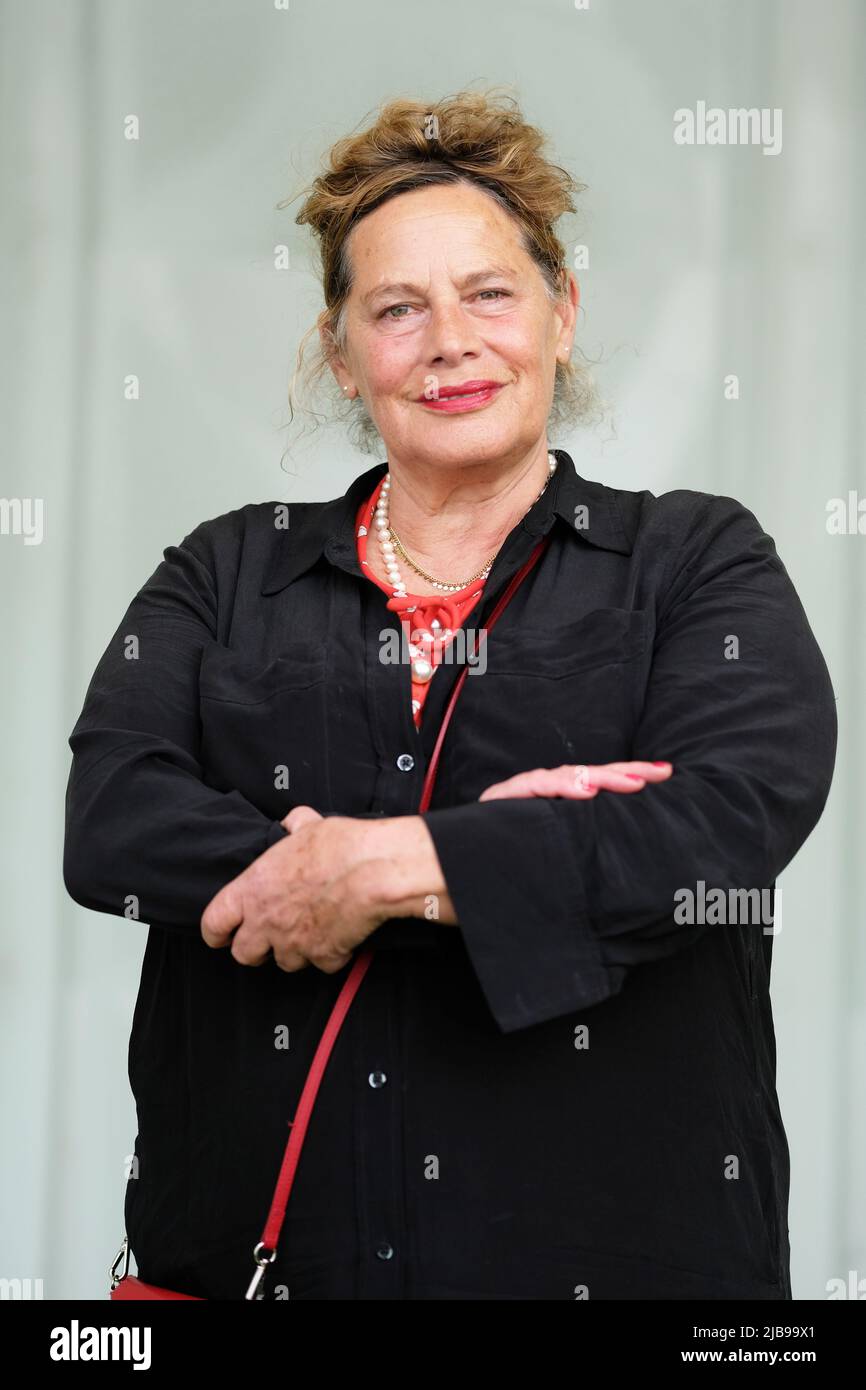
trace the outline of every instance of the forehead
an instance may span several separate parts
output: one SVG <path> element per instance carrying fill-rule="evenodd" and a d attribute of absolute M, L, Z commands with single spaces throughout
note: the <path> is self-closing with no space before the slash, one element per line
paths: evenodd
<path fill-rule="evenodd" d="M 462 183 L 434 186 L 397 194 L 363 218 L 352 230 L 347 241 L 347 249 L 355 278 L 366 281 L 381 274 L 409 272 L 420 261 L 436 257 L 449 259 L 471 256 L 501 263 L 504 258 L 517 269 L 528 259 L 522 245 L 520 224 L 483 190 Z"/>

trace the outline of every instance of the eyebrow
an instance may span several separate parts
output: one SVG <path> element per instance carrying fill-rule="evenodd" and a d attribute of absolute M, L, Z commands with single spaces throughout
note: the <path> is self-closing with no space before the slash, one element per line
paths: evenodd
<path fill-rule="evenodd" d="M 456 282 L 460 289 L 470 288 L 481 281 L 499 276 L 513 277 L 516 273 L 512 266 L 493 264 L 484 269 L 470 273 Z M 396 282 L 386 285 L 378 286 L 363 296 L 361 302 L 366 305 L 381 296 L 392 294 L 424 294 L 423 288 L 409 282 Z"/>

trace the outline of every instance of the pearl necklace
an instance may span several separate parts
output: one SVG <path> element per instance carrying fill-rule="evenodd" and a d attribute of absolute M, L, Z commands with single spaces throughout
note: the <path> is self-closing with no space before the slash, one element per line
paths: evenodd
<path fill-rule="evenodd" d="M 486 578 L 491 569 L 498 550 L 483 569 L 469 579 L 454 584 L 438 580 L 428 575 L 411 560 L 390 525 L 388 496 L 392 478 L 388 471 L 383 481 L 374 514 L 374 523 L 378 538 L 384 566 L 396 597 L 407 597 L 407 590 L 395 554 L 398 549 L 409 565 L 437 589 L 449 593 L 458 592 L 477 579 Z M 532 506 L 538 501 L 545 491 L 557 466 L 557 461 L 553 452 L 548 452 L 548 478 Z"/>
<path fill-rule="evenodd" d="M 459 592 L 475 581 L 487 577 L 495 559 L 495 554 L 485 567 L 470 579 L 460 583 L 448 583 L 434 579 L 419 568 L 406 553 L 394 531 L 390 528 L 388 501 L 391 478 L 389 472 L 383 480 L 373 517 L 385 568 L 392 587 L 392 598 L 405 598 L 409 596 L 394 553 L 398 549 L 413 569 L 437 588 L 447 593 Z M 409 651 L 413 681 L 426 685 L 437 668 L 430 658 L 437 644 L 446 643 L 452 636 L 452 627 L 443 628 L 439 619 L 433 616 L 428 629 L 420 633 L 420 644 L 410 642 Z M 555 454 L 548 452 L 549 473 L 546 482 L 532 505 L 544 494 L 557 465 Z M 404 611 L 413 613 L 419 605 L 415 604 Z M 413 699 L 413 713 L 419 703 Z M 428 600 L 436 602 L 432 594 Z"/>

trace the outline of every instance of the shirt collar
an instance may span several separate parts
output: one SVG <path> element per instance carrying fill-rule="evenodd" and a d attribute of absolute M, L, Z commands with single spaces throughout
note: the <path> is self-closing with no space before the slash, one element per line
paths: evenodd
<path fill-rule="evenodd" d="M 389 465 L 380 462 L 354 479 L 345 494 L 315 508 L 306 504 L 288 505 L 289 526 L 277 530 L 260 592 L 264 595 L 276 593 L 312 566 L 324 554 L 334 562 L 353 568 L 363 577 L 357 561 L 355 518 L 361 502 L 370 496 Z M 519 523 L 534 537 L 547 532 L 556 517 L 562 519 L 578 542 L 628 555 L 633 547 L 637 494 L 623 492 L 578 476 L 572 459 L 563 449 L 553 449 L 559 464 L 548 488 Z"/>

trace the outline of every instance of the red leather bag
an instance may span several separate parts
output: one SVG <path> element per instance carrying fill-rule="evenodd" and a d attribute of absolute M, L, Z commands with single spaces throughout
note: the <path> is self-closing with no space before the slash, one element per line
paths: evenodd
<path fill-rule="evenodd" d="M 277 1245 L 307 1128 L 320 1083 L 332 1049 L 350 1006 L 373 959 L 373 951 L 367 948 L 358 952 L 336 1000 L 318 1045 L 302 1091 L 281 1166 L 270 1209 L 261 1238 L 253 1250 L 255 1269 L 245 1295 L 249 1301 L 264 1298 L 264 1277 L 268 1266 L 276 1259 Z M 141 1280 L 129 1274 L 129 1239 L 124 1235 L 123 1243 L 110 1268 L 112 1300 L 182 1300 L 203 1301 L 196 1296 L 170 1290 Z M 426 774 L 418 814 L 429 808 L 443 741 L 456 701 L 469 670 L 468 664 L 461 672 L 449 699 Z M 529 558 L 513 577 L 487 621 L 484 632 L 491 630 L 518 587 L 539 559 L 549 540 L 547 536 L 540 539 Z"/>

